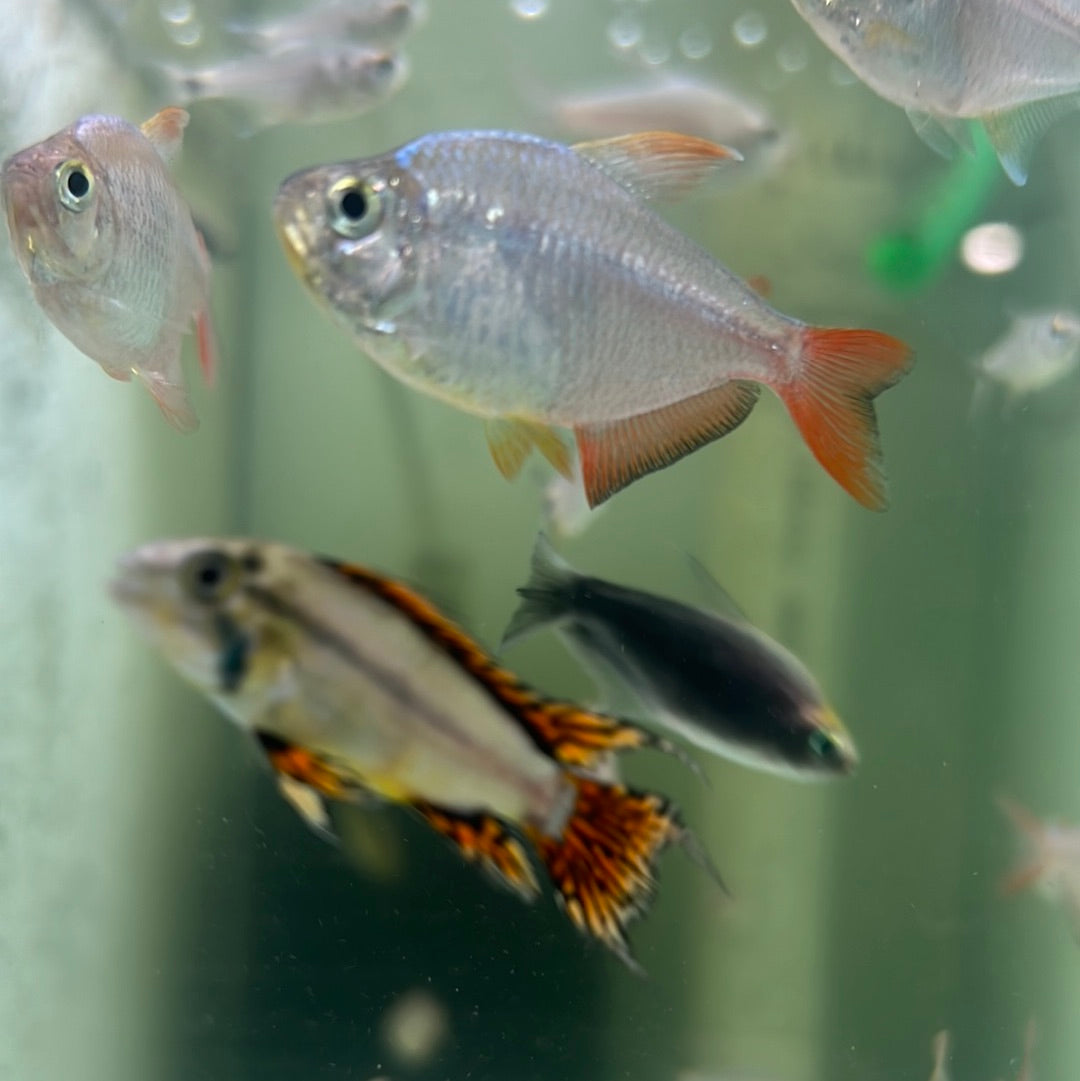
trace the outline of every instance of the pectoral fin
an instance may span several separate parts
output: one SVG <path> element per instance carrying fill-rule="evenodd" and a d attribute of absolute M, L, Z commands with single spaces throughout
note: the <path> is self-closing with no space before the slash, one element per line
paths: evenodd
<path fill-rule="evenodd" d="M 522 845 L 497 818 L 484 814 L 464 815 L 436 807 L 424 802 L 417 802 L 412 805 L 429 825 L 452 842 L 467 862 L 476 863 L 499 883 L 510 889 L 529 903 L 539 895 L 539 887 L 535 874 Z"/>
<path fill-rule="evenodd" d="M 336 845 L 338 841 L 324 800 L 316 790 L 288 775 L 279 774 L 277 780 L 279 790 L 284 799 L 288 802 L 315 834 L 324 840 Z"/>
<path fill-rule="evenodd" d="M 561 475 L 568 479 L 573 478 L 571 452 L 557 435 L 549 427 L 526 420 L 515 418 L 493 418 L 486 421 L 486 435 L 493 460 L 502 475 L 508 479 L 515 478 L 534 446 Z"/>
<path fill-rule="evenodd" d="M 189 121 L 189 114 L 182 108 L 171 106 L 161 110 L 141 125 L 141 132 L 151 143 L 160 156 L 167 164 L 171 164 L 180 151 L 184 131 Z"/>
<path fill-rule="evenodd" d="M 714 177 L 720 169 L 743 159 L 737 150 L 698 137 L 664 131 L 650 131 L 623 136 L 574 144 L 572 149 L 589 161 L 622 187 L 644 199 L 676 199 L 684 196 Z"/>

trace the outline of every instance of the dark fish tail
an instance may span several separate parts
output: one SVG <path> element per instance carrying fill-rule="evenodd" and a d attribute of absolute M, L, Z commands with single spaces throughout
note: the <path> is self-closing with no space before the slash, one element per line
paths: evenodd
<path fill-rule="evenodd" d="M 576 571 L 558 555 L 545 535 L 539 533 L 533 549 L 529 580 L 516 592 L 524 599 L 512 616 L 503 636 L 500 649 L 515 640 L 563 618 L 570 613 L 573 600 L 573 588 L 578 578 Z"/>

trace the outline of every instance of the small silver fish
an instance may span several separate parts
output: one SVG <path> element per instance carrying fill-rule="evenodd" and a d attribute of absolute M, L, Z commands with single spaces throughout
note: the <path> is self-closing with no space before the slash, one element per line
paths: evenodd
<path fill-rule="evenodd" d="M 210 262 L 190 212 L 165 166 L 179 151 L 188 116 L 182 109 L 168 107 L 139 127 L 113 116 L 88 116 L 4 161 L 0 187 L 14 253 L 32 288 L 35 299 L 56 328 L 114 379 L 129 380 L 133 374 L 143 382 L 170 423 L 186 432 L 199 424 L 186 393 L 181 365 L 181 340 L 194 321 L 202 369 L 207 382 L 214 382 L 216 355 L 209 314 Z"/>
<path fill-rule="evenodd" d="M 666 845 L 678 842 L 712 874 L 716 874 L 669 802 L 657 794 L 633 791 L 608 779 L 612 754 L 637 747 L 676 749 L 634 726 L 535 694 L 414 590 L 360 567 L 320 558 L 284 546 L 239 538 L 178 540 L 149 544 L 122 558 L 111 593 L 173 666 L 254 738 L 277 777 L 283 797 L 324 837 L 333 829 L 324 801 L 384 800 L 410 807 L 492 877 L 530 902 L 541 892 L 530 859 L 516 833 L 527 839 L 541 860 L 572 923 L 633 966 L 626 938 L 627 923 L 642 912 L 655 885 L 653 863 Z"/>
<path fill-rule="evenodd" d="M 641 719 L 659 724 L 705 750 L 756 769 L 805 780 L 852 773 L 858 760 L 853 741 L 806 668 L 788 651 L 742 618 L 701 610 L 668 599 L 579 574 L 558 556 L 541 534 L 534 549 L 530 580 L 518 592 L 524 599 L 504 632 L 504 645 L 548 625 L 558 629 L 573 650 L 604 682 L 611 674 L 646 707 Z"/>
<path fill-rule="evenodd" d="M 732 430 L 748 416 L 764 384 L 780 395 L 811 450 L 827 471 L 859 501 L 872 508 L 884 507 L 885 493 L 872 399 L 906 373 L 911 359 L 904 343 L 875 331 L 815 328 L 771 309 L 758 294 L 646 205 L 645 198 L 686 193 L 737 155 L 728 149 L 694 137 L 656 131 L 569 147 L 530 135 L 500 132 L 453 132 L 429 135 L 384 155 L 304 169 L 281 184 L 273 211 L 291 265 L 315 297 L 376 362 L 407 384 L 486 419 L 489 446 L 499 471 L 512 478 L 534 446 L 568 477 L 570 455 L 553 427 L 573 428 L 590 506 Z"/>
<path fill-rule="evenodd" d="M 1008 896 L 1032 888 L 1063 909 L 1076 939 L 1080 942 L 1080 826 L 1068 826 L 1052 820 L 1042 821 L 1029 810 L 1009 797 L 998 797 L 999 807 L 1015 828 L 1028 852 L 1028 858 L 1001 880 L 1001 891 Z"/>
<path fill-rule="evenodd" d="M 316 43 L 330 44 L 350 41 L 370 47 L 393 45 L 419 24 L 425 16 L 426 6 L 414 0 L 326 0 L 322 3 L 308 4 L 292 14 L 259 21 L 233 21 L 226 25 L 227 32 L 251 46 L 268 53 Z"/>
<path fill-rule="evenodd" d="M 769 167 L 781 158 L 785 141 L 765 106 L 716 82 L 691 75 L 661 71 L 624 83 L 556 96 L 546 110 L 564 133 L 580 139 L 596 139 L 639 130 L 669 130 L 695 136 L 737 149 L 746 163 L 730 174 L 736 180 L 758 171 L 747 166 Z"/>
<path fill-rule="evenodd" d="M 977 362 L 976 371 L 981 379 L 1000 387 L 1006 394 L 1009 403 L 1042 392 L 1059 383 L 1075 371 L 1080 363 L 1080 315 L 1066 310 L 1043 310 L 1015 316 L 1009 329 Z"/>
<path fill-rule="evenodd" d="M 1008 176 L 1019 185 L 1026 181 L 1029 159 L 1038 140 L 1054 121 L 1080 107 L 1080 4 L 1072 0 L 793 0 L 794 6 L 824 43 L 879 95 L 907 110 L 918 133 L 935 149 L 948 154 L 954 139 L 967 146 L 966 120 L 981 120 Z"/>
<path fill-rule="evenodd" d="M 271 56 L 257 55 L 230 60 L 213 67 L 191 70 L 161 64 L 160 73 L 167 83 L 169 95 L 187 105 L 204 100 L 231 99 L 243 107 L 251 132 L 286 123 L 322 123 L 351 118 L 371 110 L 399 89 L 409 74 L 405 57 L 352 43 L 297 47 Z"/>

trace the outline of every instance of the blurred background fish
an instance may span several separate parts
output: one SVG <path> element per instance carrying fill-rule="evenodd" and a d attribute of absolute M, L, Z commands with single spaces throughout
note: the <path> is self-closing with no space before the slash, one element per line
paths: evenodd
<path fill-rule="evenodd" d="M 426 5 L 414 0 L 325 0 L 325 2 L 303 5 L 291 14 L 259 20 L 234 20 L 226 23 L 225 30 L 232 36 L 252 48 L 268 53 L 313 43 L 336 44 L 348 41 L 369 46 L 387 47 L 393 45 L 421 23 L 426 14 Z"/>
<path fill-rule="evenodd" d="M 1007 332 L 977 360 L 975 367 L 978 381 L 972 410 L 982 411 L 991 394 L 996 392 L 1001 396 L 1005 408 L 1010 409 L 1032 396 L 1038 395 L 1059 384 L 1075 373 L 1080 362 L 1080 315 L 1068 310 L 1048 309 L 1015 315 Z"/>
<path fill-rule="evenodd" d="M 1032 887 L 1049 900 L 1061 906 L 1067 916 L 1075 938 L 1080 942 L 1080 827 L 1066 825 L 1053 820 L 1041 820 L 1025 807 L 1013 799 L 1001 795 L 997 801 L 999 807 L 1015 828 L 1026 851 L 1026 859 L 1001 881 L 1003 894 L 1012 895 Z"/>
<path fill-rule="evenodd" d="M 226 99 L 235 102 L 242 112 L 248 134 L 284 123 L 322 123 L 361 115 L 387 99 L 403 85 L 409 72 L 405 56 L 345 41 L 337 44 L 305 44 L 269 55 L 255 54 L 225 61 L 215 66 L 188 69 L 164 63 L 157 66 L 156 72 L 165 85 L 165 95 L 186 106 L 204 100 Z"/>
<path fill-rule="evenodd" d="M 793 0 L 794 6 L 824 43 L 879 95 L 907 110 L 918 133 L 928 144 L 943 153 L 950 153 L 954 140 L 970 146 L 967 120 L 981 121 L 1007 174 L 1017 185 L 1026 182 L 1029 159 L 1044 131 L 1059 118 L 1080 108 L 1080 7 L 1075 0 L 896 0 Z"/>
<path fill-rule="evenodd" d="M 746 163 L 725 175 L 724 182 L 738 183 L 780 162 L 787 144 L 766 106 L 713 80 L 682 73 L 662 70 L 644 73 L 623 82 L 557 95 L 546 100 L 547 115 L 560 134 L 580 139 L 592 139 L 645 130 L 667 130 L 693 135 L 737 149 Z"/>
<path fill-rule="evenodd" d="M 15 254 L 38 303 L 57 329 L 115 379 L 128 380 L 133 374 L 143 382 L 170 423 L 181 431 L 192 431 L 198 423 L 185 387 L 181 365 L 181 340 L 194 322 L 203 374 L 212 383 L 216 361 L 209 311 L 210 262 L 187 205 L 170 176 L 167 165 L 179 151 L 189 115 L 179 108 L 166 108 L 139 127 L 115 116 L 88 116 L 6 160 L 0 182 L 7 223 Z"/>
<path fill-rule="evenodd" d="M 568 146 L 529 135 L 503 132 L 434 133 L 385 154 L 300 170 L 279 187 L 273 214 L 291 266 L 313 295 L 377 363 L 406 383 L 485 419 L 488 443 L 497 467 L 508 478 L 515 476 L 534 447 L 568 477 L 570 456 L 555 428 L 574 429 L 588 503 L 594 507 L 636 479 L 672 463 L 734 429 L 751 413 L 763 384 L 780 396 L 816 459 L 854 498 L 870 508 L 883 509 L 886 498 L 873 398 L 899 380 L 911 365 L 910 351 L 901 341 L 875 331 L 811 326 L 773 310 L 756 292 L 646 205 L 645 198 L 686 194 L 739 156 L 729 149 L 691 136 L 657 131 Z"/>
<path fill-rule="evenodd" d="M 721 615 L 578 573 L 556 554 L 542 534 L 534 547 L 530 579 L 517 593 L 524 598 L 504 633 L 504 646 L 548 625 L 558 630 L 579 660 L 583 660 L 605 690 L 615 684 L 634 693 L 642 708 L 631 713 L 652 725 L 659 725 L 707 751 L 753 768 L 804 780 L 849 774 L 858 762 L 853 741 L 806 668 L 784 648 L 736 614 Z"/>

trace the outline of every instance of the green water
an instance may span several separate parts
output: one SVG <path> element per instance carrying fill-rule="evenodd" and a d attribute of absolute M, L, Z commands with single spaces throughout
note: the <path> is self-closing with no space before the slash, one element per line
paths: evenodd
<path fill-rule="evenodd" d="M 178 180 L 218 248 L 213 299 L 224 371 L 217 391 L 195 390 L 202 428 L 187 439 L 167 429 L 142 391 L 110 381 L 45 326 L 10 258 L 0 280 L 5 341 L 0 372 L 0 693 L 5 784 L 0 791 L 0 1008 L 9 1077 L 213 1081 L 394 1078 L 421 1081 L 923 1081 L 935 1031 L 952 1030 L 955 1081 L 1013 1079 L 1028 1018 L 1038 1021 L 1037 1077 L 1070 1081 L 1080 1070 L 1080 955 L 1062 911 L 1032 894 L 1003 900 L 995 883 L 1014 861 L 1014 840 L 993 799 L 1006 792 L 1041 814 L 1080 823 L 1080 689 L 1075 646 L 1080 628 L 1080 432 L 1067 402 L 971 421 L 972 360 L 1004 331 L 1010 310 L 1078 301 L 1080 123 L 1064 121 L 1042 142 L 1024 190 L 938 158 L 915 137 L 904 115 L 847 77 L 785 0 L 755 0 L 767 37 L 750 48 L 731 29 L 750 8 L 723 0 L 551 0 L 541 17 L 524 19 L 502 0 L 430 0 L 430 18 L 407 44 L 413 75 L 398 96 L 356 121 L 236 137 L 225 108 L 194 106 Z M 545 97 L 640 72 L 635 48 L 613 49 L 608 34 L 614 19 L 638 21 L 646 49 L 671 50 L 667 66 L 719 78 L 766 103 L 792 145 L 775 171 L 664 212 L 737 272 L 770 278 L 772 304 L 809 322 L 876 327 L 910 341 L 919 359 L 912 375 L 878 401 L 893 506 L 882 516 L 861 510 L 823 474 L 771 397 L 737 433 L 621 493 L 592 528 L 563 549 L 577 566 L 620 582 L 693 601 L 686 552 L 706 563 L 756 622 L 799 654 L 819 677 L 859 745 L 863 764 L 851 780 L 803 787 L 700 755 L 708 785 L 659 755 L 628 762 L 631 780 L 675 797 L 733 890 L 729 902 L 677 851 L 664 856 L 657 904 L 631 934 L 646 980 L 578 937 L 547 896 L 532 908 L 495 889 L 404 811 L 350 817 L 341 850 L 321 843 L 295 818 L 240 735 L 172 675 L 107 602 L 103 587 L 118 553 L 155 536 L 243 532 L 345 557 L 417 581 L 489 645 L 497 642 L 525 576 L 546 474 L 535 463 L 511 486 L 496 473 L 478 421 L 389 381 L 309 301 L 283 259 L 267 210 L 279 181 L 303 165 L 378 152 L 433 129 L 496 127 L 559 134 L 537 108 Z M 4 0 L 3 155 L 97 109 L 141 118 L 157 107 L 131 62 L 153 56 L 199 60 L 218 55 L 217 8 L 200 12 L 208 35 L 201 52 L 170 44 L 156 6 L 42 3 L 32 16 Z M 971 274 L 949 248 L 966 215 L 1016 224 L 1028 244 L 1019 269 L 996 279 Z M 395 1058 L 382 1026 L 392 1001 L 419 987 L 437 1003 L 449 1034 L 419 1066 Z M 550 635 L 510 653 L 513 668 L 544 690 L 592 701 L 591 683 Z M 933 266 L 910 277 L 875 274 L 867 254 L 895 235 L 931 237 Z M 703 59 L 680 56 L 679 37 L 692 28 L 712 46 Z"/>

